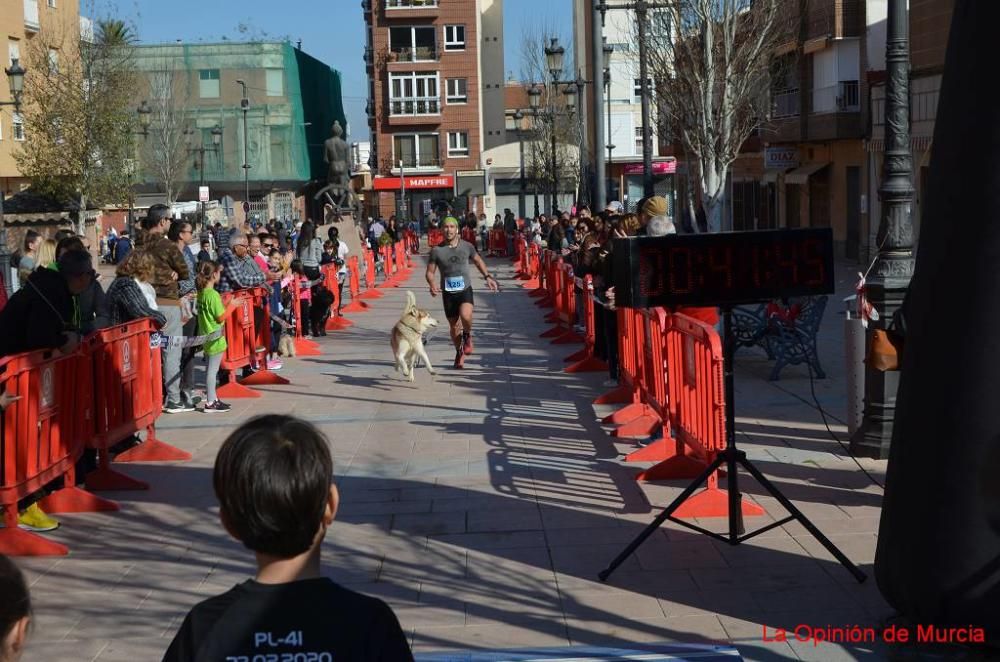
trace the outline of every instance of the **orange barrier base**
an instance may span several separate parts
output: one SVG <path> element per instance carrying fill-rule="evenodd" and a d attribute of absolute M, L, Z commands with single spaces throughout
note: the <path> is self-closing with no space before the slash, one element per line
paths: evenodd
<path fill-rule="evenodd" d="M 662 422 L 659 417 L 651 415 L 645 415 L 630 421 L 617 428 L 611 432 L 611 436 L 616 438 L 627 437 L 640 437 L 649 436 Z"/>
<path fill-rule="evenodd" d="M 586 347 L 585 347 L 570 355 L 564 358 L 563 361 L 569 363 L 573 363 L 584 360 L 590 356 L 590 350 Z"/>
<path fill-rule="evenodd" d="M 238 384 L 243 385 L 257 386 L 264 385 L 286 385 L 291 384 L 289 380 L 276 374 L 274 371 L 261 369 L 244 378 L 239 379 Z M 257 395 L 247 397 L 260 397 L 259 392 Z"/>
<path fill-rule="evenodd" d="M 584 343 L 585 339 L 573 330 L 567 330 L 566 332 L 552 340 L 550 344 L 575 344 Z"/>
<path fill-rule="evenodd" d="M 70 486 L 59 490 L 47 496 L 40 501 L 39 505 L 45 512 L 54 514 L 65 513 L 100 512 L 117 511 L 121 508 L 118 503 L 101 497 L 74 486 Z M 69 482 L 75 479 L 67 474 L 65 481 Z"/>
<path fill-rule="evenodd" d="M 604 361 L 592 356 L 583 359 L 563 369 L 565 373 L 598 372 L 607 372 L 608 366 Z"/>
<path fill-rule="evenodd" d="M 322 355 L 318 344 L 306 338 L 295 338 L 294 342 L 295 344 L 296 354 L 299 356 L 318 356 Z"/>
<path fill-rule="evenodd" d="M 601 423 L 610 424 L 623 424 L 642 416 L 648 414 L 648 407 L 641 403 L 633 402 L 627 406 L 603 418 Z"/>
<path fill-rule="evenodd" d="M 684 479 L 689 480 L 695 478 L 705 470 L 706 463 L 688 455 L 675 455 L 637 474 L 636 480 L 641 481 L 675 480 Z M 657 444 L 652 444 L 646 448 L 636 452 L 637 453 L 648 450 Z M 625 458 L 627 462 L 643 460 L 631 460 L 633 454 Z"/>
<path fill-rule="evenodd" d="M 341 316 L 331 315 L 326 324 L 325 330 L 330 331 L 343 330 L 351 327 L 355 324 L 353 322 Z"/>
<path fill-rule="evenodd" d="M 70 550 L 64 545 L 55 542 L 37 534 L 22 530 L 17 527 L 15 513 L 13 527 L 9 522 L 0 532 L 0 553 L 9 556 L 67 556 Z"/>
<path fill-rule="evenodd" d="M 541 338 L 555 338 L 560 336 L 566 332 L 566 331 L 562 326 L 558 325 L 538 335 Z"/>
<path fill-rule="evenodd" d="M 627 462 L 661 462 L 678 457 L 686 457 L 677 453 L 677 442 L 667 433 L 663 439 L 660 439 L 642 448 L 640 448 L 628 454 L 624 459 Z M 691 478 L 697 477 L 701 470 L 703 472 L 706 466 L 703 462 L 700 471 L 694 474 Z"/>
<path fill-rule="evenodd" d="M 357 299 L 362 300 L 372 300 L 382 298 L 385 294 L 375 289 L 367 289 L 366 291 L 359 294 Z M 362 308 L 367 308 L 367 304 L 361 304 Z M 351 306 L 355 305 L 355 301 L 352 301 Z M 346 310 L 349 308 L 345 307 L 341 310 Z"/>
<path fill-rule="evenodd" d="M 123 463 L 136 462 L 155 462 L 188 461 L 193 457 L 190 453 L 163 442 L 151 435 L 146 441 L 116 456 L 114 461 Z"/>
<path fill-rule="evenodd" d="M 366 312 L 370 306 L 363 301 L 359 300 L 355 300 L 340 309 L 344 312 L 354 313 L 357 312 Z"/>
<path fill-rule="evenodd" d="M 220 398 L 257 398 L 262 397 L 261 393 L 245 386 L 233 379 L 231 374 L 230 381 L 223 385 L 217 388 L 217 396 Z"/>
<path fill-rule="evenodd" d="M 611 404 L 624 404 L 632 401 L 632 388 L 626 385 L 622 385 L 609 392 L 595 398 L 592 404 L 598 405 Z"/>
<path fill-rule="evenodd" d="M 119 490 L 128 491 L 149 490 L 149 484 L 143 481 L 138 480 L 106 467 L 101 467 L 86 475 L 85 482 L 87 490 L 94 491 L 115 491 Z"/>
<path fill-rule="evenodd" d="M 540 285 L 540 281 L 536 278 L 529 278 L 520 286 L 524 289 L 530 289 L 536 292 Z"/>
<path fill-rule="evenodd" d="M 701 492 L 690 497 L 673 513 L 674 517 L 683 518 L 729 517 L 729 496 L 726 490 L 707 488 Z M 743 499 L 741 499 L 741 509 L 744 516 L 760 516 L 765 514 L 764 509 L 758 505 Z"/>

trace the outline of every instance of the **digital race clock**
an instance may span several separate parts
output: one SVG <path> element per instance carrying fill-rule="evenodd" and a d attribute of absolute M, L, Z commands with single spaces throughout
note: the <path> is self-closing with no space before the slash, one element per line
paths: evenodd
<path fill-rule="evenodd" d="M 767 301 L 785 297 L 827 294 L 834 292 L 832 229 L 792 229 L 615 239 L 614 250 L 615 299 L 618 306 L 641 308 L 661 306 L 722 306 Z"/>

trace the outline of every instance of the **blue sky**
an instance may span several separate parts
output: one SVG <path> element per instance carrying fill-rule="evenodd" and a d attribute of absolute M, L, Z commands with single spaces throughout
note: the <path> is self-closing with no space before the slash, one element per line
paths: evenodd
<path fill-rule="evenodd" d="M 225 37 L 231 40 L 272 39 L 288 37 L 294 42 L 301 39 L 303 50 L 342 72 L 344 103 L 352 133 L 348 140 L 366 140 L 368 131 L 364 114 L 367 86 L 362 58 L 364 46 L 364 23 L 360 0 L 284 0 L 280 2 L 257 0 L 232 1 L 178 0 L 117 0 L 116 16 L 134 21 L 141 41 L 147 43 L 218 41 Z M 516 76 L 521 71 L 519 53 L 525 25 L 529 28 L 560 26 L 560 31 L 567 39 L 571 33 L 572 9 L 571 0 L 504 0 L 505 26 L 505 68 Z"/>

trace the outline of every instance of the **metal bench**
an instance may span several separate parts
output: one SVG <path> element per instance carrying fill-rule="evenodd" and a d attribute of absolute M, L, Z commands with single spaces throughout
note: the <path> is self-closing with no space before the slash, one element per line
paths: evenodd
<path fill-rule="evenodd" d="M 769 360 L 775 361 L 770 377 L 770 381 L 777 381 L 783 368 L 788 365 L 808 364 L 816 378 L 826 378 L 818 359 L 816 338 L 827 302 L 826 296 L 791 299 L 789 305 L 797 303 L 801 306 L 800 312 L 791 323 L 776 319 L 766 319 L 767 304 L 762 304 L 754 308 L 737 307 L 733 309 L 733 333 L 737 348 L 759 346 L 765 351 Z"/>

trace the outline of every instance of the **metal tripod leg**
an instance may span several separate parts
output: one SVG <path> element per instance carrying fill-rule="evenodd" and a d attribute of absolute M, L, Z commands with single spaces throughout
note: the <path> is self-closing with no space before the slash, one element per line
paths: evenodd
<path fill-rule="evenodd" d="M 867 575 L 858 568 L 786 497 L 747 459 L 743 457 L 738 462 L 798 521 L 852 574 L 859 583 L 863 583 L 867 579 Z"/>
<path fill-rule="evenodd" d="M 725 460 L 721 452 L 710 465 L 697 478 L 693 480 L 683 492 L 659 515 L 610 563 L 608 567 L 598 574 L 599 579 L 603 582 L 651 535 L 693 494 L 696 489 L 706 482 L 713 472 L 719 469 Z"/>

